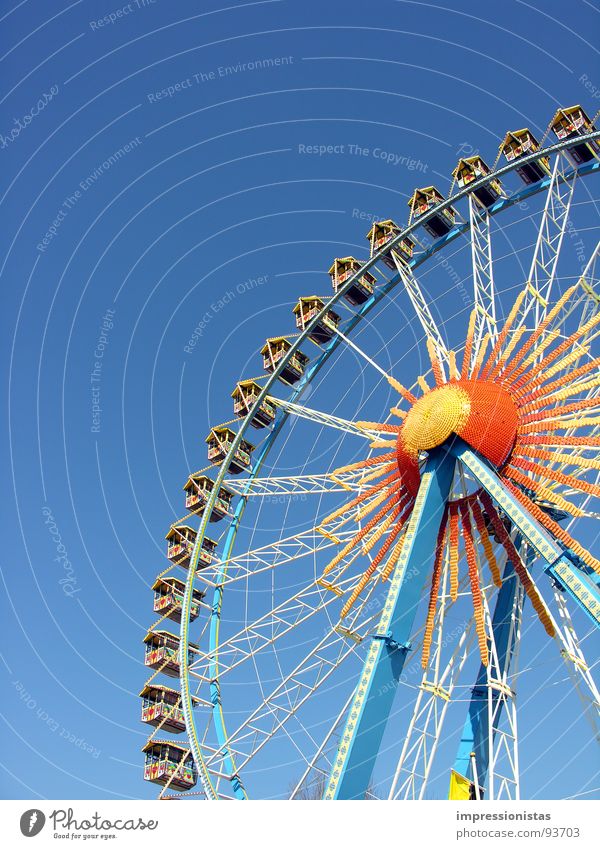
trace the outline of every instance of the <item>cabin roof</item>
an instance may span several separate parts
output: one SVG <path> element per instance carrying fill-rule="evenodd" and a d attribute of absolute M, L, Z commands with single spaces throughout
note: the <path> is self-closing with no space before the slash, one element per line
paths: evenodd
<path fill-rule="evenodd" d="M 354 257 L 350 256 L 340 257 L 335 258 L 331 266 L 328 271 L 330 275 L 334 273 L 336 269 L 336 264 L 350 264 L 355 263 L 361 265 L 360 261 Z"/>
<path fill-rule="evenodd" d="M 154 637 L 163 637 L 172 638 L 179 642 L 180 636 L 163 629 L 158 629 L 156 630 L 149 630 L 144 638 L 143 642 L 146 643 L 150 641 Z"/>
<path fill-rule="evenodd" d="M 167 746 L 178 751 L 183 755 L 186 751 L 191 753 L 189 747 L 169 740 L 158 740 L 154 739 L 146 743 L 142 749 L 142 752 L 147 752 L 156 747 Z"/>
<path fill-rule="evenodd" d="M 144 644 L 148 642 L 155 636 L 170 638 L 176 640 L 178 643 L 180 639 L 179 635 L 173 634 L 172 632 L 162 629 L 158 629 L 154 630 L 149 630 L 143 640 Z M 200 647 L 196 644 L 188 641 L 188 645 L 193 648 L 197 649 Z"/>
<path fill-rule="evenodd" d="M 163 585 L 174 587 L 176 587 L 182 590 L 185 589 L 185 582 L 173 576 L 169 576 L 165 577 L 158 577 L 152 586 L 152 590 L 157 590 Z M 193 592 L 193 598 L 199 601 L 206 596 L 204 592 L 194 587 Z"/>
<path fill-rule="evenodd" d="M 412 207 L 416 201 L 418 195 L 422 194 L 423 195 L 435 193 L 435 194 L 440 200 L 444 200 L 444 195 L 434 186 L 427 186 L 429 187 L 417 188 L 414 190 L 412 195 L 407 202 L 407 205 L 412 208 Z"/>
<path fill-rule="evenodd" d="M 373 222 L 372 226 L 368 233 L 367 232 L 366 238 L 370 239 L 374 232 L 376 228 L 382 228 L 394 229 L 400 232 L 402 228 L 395 222 L 391 219 L 381 220 L 382 221 Z"/>
<path fill-rule="evenodd" d="M 211 429 L 205 441 L 208 442 L 210 441 L 214 434 L 219 434 L 226 433 L 231 434 L 235 437 L 235 432 L 228 427 L 224 425 L 220 425 L 212 428 Z"/>
<path fill-rule="evenodd" d="M 190 475 L 187 480 L 185 484 L 182 488 L 185 490 L 194 482 L 199 482 L 205 480 L 213 482 L 211 478 L 206 475 L 196 474 L 198 475 Z"/>
<path fill-rule="evenodd" d="M 572 106 L 559 108 L 556 112 L 550 123 L 551 123 L 551 126 L 558 120 L 562 117 L 569 117 L 573 113 L 577 111 L 581 111 L 584 117 L 589 121 L 589 117 L 583 108 L 580 104 L 577 104 Z"/>
<path fill-rule="evenodd" d="M 152 590 L 157 590 L 159 586 L 164 584 L 169 585 L 178 585 L 184 588 L 185 586 L 185 582 L 173 576 L 160 577 L 159 575 L 152 586 Z"/>
<path fill-rule="evenodd" d="M 287 337 L 283 336 L 277 337 L 271 337 L 266 340 L 260 352 L 262 354 L 266 353 L 271 343 L 285 343 L 289 348 L 292 344 Z"/>
<path fill-rule="evenodd" d="M 188 489 L 193 482 L 199 482 L 203 480 L 208 481 L 214 484 L 214 481 L 209 477 L 205 475 L 200 475 L 198 474 L 189 476 L 185 484 L 182 488 L 184 490 Z M 219 492 L 225 491 L 229 495 L 233 496 L 234 493 L 225 486 L 220 486 Z"/>
<path fill-rule="evenodd" d="M 163 584 L 173 587 L 178 587 L 181 589 L 185 589 L 185 581 L 182 581 L 178 578 L 176 578 L 172 575 L 167 575 L 166 578 L 158 577 L 152 585 L 152 589 L 156 590 Z M 194 589 L 194 598 L 204 598 L 205 593 L 202 590 Z"/>
<path fill-rule="evenodd" d="M 313 301 L 317 301 L 321 304 L 321 308 L 326 307 L 329 300 L 329 298 L 324 298 L 314 295 L 316 296 L 304 296 L 300 297 L 298 302 L 293 309 L 293 314 L 299 314 L 304 303 Z M 328 309 L 328 314 L 333 315 L 336 319 L 340 319 L 339 314 L 332 309 Z"/>
<path fill-rule="evenodd" d="M 213 437 L 213 434 L 225 434 L 223 433 L 231 434 L 234 438 L 236 434 L 234 431 L 224 426 L 219 426 L 211 429 L 210 433 L 205 440 L 207 443 L 211 441 Z M 251 450 L 253 450 L 255 446 L 246 440 L 242 440 L 241 444 L 245 445 Z"/>
<path fill-rule="evenodd" d="M 469 168 L 476 163 L 481 163 L 485 169 L 489 172 L 490 171 L 489 167 L 483 158 L 479 155 L 473 155 L 475 156 L 461 158 L 458 162 L 456 167 L 452 173 L 453 177 L 456 177 L 461 170 L 465 167 Z"/>
<path fill-rule="evenodd" d="M 503 140 L 500 145 L 501 150 L 503 148 L 512 140 L 520 141 L 525 134 L 529 135 L 536 144 L 540 144 L 538 140 L 528 127 L 516 130 L 507 132 Z"/>
<path fill-rule="evenodd" d="M 310 296 L 303 296 L 298 299 L 298 303 L 294 306 L 293 311 L 294 314 L 299 313 L 301 309 L 303 303 L 313 301 L 317 301 L 323 306 L 325 306 L 327 300 L 317 295 L 312 295 Z"/>
<path fill-rule="evenodd" d="M 169 540 L 178 533 L 178 531 L 186 530 L 191 531 L 194 535 L 197 533 L 195 529 L 190 526 L 186 525 L 178 524 L 180 525 L 172 525 L 165 537 L 165 539 Z"/>
<path fill-rule="evenodd" d="M 181 696 L 181 691 L 159 684 L 158 685 L 152 684 L 146 684 L 140 692 L 139 696 L 143 698 L 144 697 L 153 691 L 160 691 L 169 693 L 174 695 Z M 200 700 L 195 696 L 190 696 L 192 703 L 198 704 Z"/>
<path fill-rule="evenodd" d="M 249 379 L 248 380 L 238 381 L 232 393 L 231 392 L 231 397 L 235 397 L 236 395 L 240 393 L 240 388 L 244 388 L 255 387 L 259 389 L 259 392 L 262 387 L 255 380 Z"/>
<path fill-rule="evenodd" d="M 430 186 L 420 188 L 416 188 L 413 192 L 413 198 L 417 194 L 421 193 L 425 194 L 426 193 L 435 193 L 443 197 L 442 193 L 434 186 L 432 185 Z"/>

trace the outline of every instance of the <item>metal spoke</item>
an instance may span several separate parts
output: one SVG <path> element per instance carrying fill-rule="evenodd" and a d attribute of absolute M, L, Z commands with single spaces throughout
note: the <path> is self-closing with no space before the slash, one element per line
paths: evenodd
<path fill-rule="evenodd" d="M 568 161 L 564 154 L 560 153 L 555 157 L 551 180 L 547 192 L 545 207 L 539 228 L 531 266 L 527 281 L 527 297 L 524 303 L 521 315 L 521 326 L 533 308 L 536 326 L 542 321 L 546 314 L 554 280 L 563 239 L 569 220 L 569 212 L 575 186 L 576 180 L 565 181 L 565 173 L 568 169 Z"/>
<path fill-rule="evenodd" d="M 306 407 L 306 406 L 276 398 L 272 396 L 268 396 L 268 400 L 282 409 L 287 413 L 312 421 L 320 425 L 324 425 L 371 440 L 376 439 L 386 431 L 379 431 L 357 427 L 355 423 L 342 418 Z"/>
<path fill-rule="evenodd" d="M 223 747 L 235 755 L 240 771 L 300 709 L 331 676 L 347 658 L 355 653 L 358 641 L 363 639 L 377 614 L 356 626 L 357 641 L 348 638 L 333 627 L 292 671 L 265 697 L 261 703 L 229 736 Z M 209 769 L 214 769 L 220 759 L 220 750 L 207 758 Z"/>
<path fill-rule="evenodd" d="M 362 486 L 361 482 L 367 473 L 375 472 L 386 464 L 382 463 L 373 465 L 366 469 L 360 469 L 342 472 L 338 474 L 325 474 L 282 476 L 255 477 L 250 480 L 226 479 L 223 484 L 231 490 L 245 497 L 286 496 L 317 494 L 323 494 L 331 492 L 359 491 Z"/>
<path fill-rule="evenodd" d="M 424 330 L 427 337 L 432 339 L 436 352 L 441 364 L 448 364 L 448 350 L 440 331 L 432 315 L 419 283 L 409 265 L 405 264 L 393 251 L 392 255 L 401 281 L 415 311 L 416 316 Z"/>
<path fill-rule="evenodd" d="M 217 561 L 197 572 L 196 581 L 214 587 L 246 579 L 252 575 L 307 557 L 314 557 L 317 553 L 351 539 L 357 530 L 341 530 L 356 514 L 358 509 L 363 509 L 379 497 L 377 493 L 362 502 L 359 507 L 346 509 L 333 521 L 327 525 L 327 530 L 323 531 L 317 526 L 222 560 Z M 365 543 L 369 540 L 370 534 L 365 538 Z M 221 568 L 227 564 L 227 570 Z M 216 578 L 220 575 L 218 585 Z M 220 574 L 225 571 L 225 575 Z"/>
<path fill-rule="evenodd" d="M 496 341 L 497 331 L 495 297 L 491 239 L 491 218 L 487 210 L 483 210 L 473 195 L 469 195 L 469 209 L 471 256 L 473 281 L 474 303 L 476 311 L 471 362 L 475 363 L 485 334 L 489 334 L 491 345 Z"/>
<path fill-rule="evenodd" d="M 305 770 L 296 784 L 290 795 L 290 799 L 294 799 L 301 798 L 301 792 L 307 788 L 307 781 L 312 772 L 316 772 L 321 778 L 324 787 L 331 765 L 331 757 L 328 757 L 326 753 L 329 747 L 335 749 L 333 739 L 335 734 L 340 731 L 347 711 L 354 695 L 353 690 L 337 715 L 333 723 L 329 728 L 321 743 L 311 758 L 307 760 L 307 765 Z M 324 763 L 323 767 L 318 766 L 320 761 Z"/>
<path fill-rule="evenodd" d="M 322 612 L 332 604 L 340 601 L 337 593 L 329 592 L 316 580 L 299 592 L 275 607 L 228 639 L 221 643 L 219 649 L 219 670 L 221 679 L 243 663 L 253 660 L 259 653 L 304 624 L 312 617 Z M 190 665 L 190 675 L 202 682 L 211 682 L 210 668 L 211 658 L 203 655 Z M 355 577 L 340 580 L 338 585 L 340 594 L 352 588 L 356 581 Z"/>
<path fill-rule="evenodd" d="M 390 375 L 383 369 L 370 357 L 353 341 L 338 328 L 336 328 L 335 331 L 337 336 L 341 339 L 353 350 L 380 373 L 385 378 L 389 381 Z"/>

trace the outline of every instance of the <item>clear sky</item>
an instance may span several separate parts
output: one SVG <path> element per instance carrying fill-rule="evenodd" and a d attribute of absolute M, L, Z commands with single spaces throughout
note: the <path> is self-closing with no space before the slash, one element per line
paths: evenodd
<path fill-rule="evenodd" d="M 505 131 L 529 125 L 540 138 L 557 106 L 581 103 L 593 115 L 600 107 L 599 8 L 588 0 L 487 3 L 387 0 L 371 4 L 290 0 L 247 2 L 118 0 L 0 2 L 2 32 L 0 145 L 2 318 L 1 343 L 6 412 L 2 419 L 4 481 L 2 578 L 2 796 L 6 798 L 151 798 L 156 788 L 142 781 L 140 750 L 148 731 L 139 721 L 139 692 L 146 678 L 141 642 L 152 617 L 150 584 L 165 565 L 163 537 L 171 521 L 183 513 L 181 488 L 188 472 L 205 464 L 204 438 L 210 425 L 232 419 L 230 392 L 237 379 L 263 373 L 258 351 L 267 336 L 293 331 L 291 308 L 300 294 L 330 293 L 327 270 L 334 255 L 365 255 L 369 216 L 406 221 L 406 201 L 415 186 L 434 183 L 447 192 L 459 153 L 480 150 L 491 163 Z M 597 795 L 597 756 L 556 652 L 532 625 L 523 681 L 524 796 Z M 412 377 L 418 373 L 414 326 L 405 301 L 374 315 L 364 341 L 386 366 L 406 359 Z M 350 356 L 347 369 L 330 371 L 343 415 L 360 409 L 376 416 L 390 400 L 368 401 L 373 372 Z M 498 288 L 519 287 L 534 232 L 525 212 L 513 214 L 510 234 L 499 239 L 498 255 L 507 261 Z M 464 334 L 467 307 L 439 264 L 424 278 L 450 333 Z M 578 270 L 577 240 L 589 253 L 598 189 L 591 178 L 578 195 L 577 230 L 565 241 L 571 262 L 563 281 Z M 328 465 L 336 444 L 324 435 L 311 469 Z M 286 790 L 263 773 L 255 776 L 259 795 L 278 795 Z M 316 709 L 330 717 L 340 705 L 336 693 L 324 693 Z M 298 427 L 295 460 L 299 464 L 312 436 Z M 325 379 L 310 402 L 326 408 L 329 396 Z M 258 684 L 248 678 L 240 704 L 251 703 Z M 452 262 L 466 273 L 464 249 Z M 586 541 L 598 547 L 594 530 Z"/>

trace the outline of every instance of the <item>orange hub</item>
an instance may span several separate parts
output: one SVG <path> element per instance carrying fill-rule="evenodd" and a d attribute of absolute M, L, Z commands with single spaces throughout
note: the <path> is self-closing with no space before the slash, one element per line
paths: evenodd
<path fill-rule="evenodd" d="M 502 466 L 509 457 L 517 436 L 518 413 L 511 395 L 501 384 L 490 381 L 474 379 L 454 381 L 431 390 L 416 400 L 408 412 L 398 437 L 397 452 L 399 468 L 411 490 L 416 491 L 419 482 L 418 463 L 419 453 L 440 446 L 453 434 L 457 434 L 495 466 Z"/>

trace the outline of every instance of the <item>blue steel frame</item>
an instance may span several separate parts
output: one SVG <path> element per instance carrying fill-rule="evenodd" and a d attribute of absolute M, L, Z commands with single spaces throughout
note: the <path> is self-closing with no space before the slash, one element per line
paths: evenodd
<path fill-rule="evenodd" d="M 481 664 L 477 676 L 453 768 L 455 772 L 474 781 L 475 777 L 472 773 L 472 754 L 474 754 L 477 772 L 477 781 L 480 787 L 484 787 L 489 765 L 489 713 L 487 680 L 488 668 Z M 499 671 L 510 669 L 515 643 L 510 641 L 518 584 L 512 561 L 507 560 L 502 574 L 502 586 L 498 594 L 491 625 L 498 658 Z M 491 693 L 492 709 L 499 696 L 498 690 Z M 515 548 L 520 549 L 520 535 L 516 535 Z"/>
<path fill-rule="evenodd" d="M 534 519 L 526 511 L 507 489 L 487 460 L 472 451 L 462 440 L 458 439 L 452 444 L 451 452 L 469 471 L 516 527 L 524 539 L 545 563 L 544 570 L 584 611 L 596 627 L 600 627 L 600 586 L 598 582 L 598 576 L 585 566 L 580 566 L 573 553 L 564 550 L 546 530 Z"/>
<path fill-rule="evenodd" d="M 196 569 L 210 514 L 229 465 L 248 427 L 254 411 L 258 410 L 287 363 L 332 305 L 342 298 L 358 277 L 380 261 L 383 255 L 431 218 L 447 207 L 454 205 L 475 190 L 527 163 L 567 149 L 574 144 L 570 138 L 515 161 L 480 179 L 436 206 L 402 231 L 381 250 L 363 264 L 360 271 L 351 276 L 304 329 L 266 382 L 236 435 L 216 477 L 214 486 L 204 510 L 191 558 L 182 607 L 180 654 L 181 701 L 191 750 L 206 798 L 216 800 L 218 796 L 203 757 L 195 723 L 189 680 L 189 662 L 187 649 L 189 641 L 189 617 Z M 210 631 L 211 693 L 215 731 L 221 747 L 226 745 L 227 733 L 220 695 L 218 658 L 219 632 L 223 598 L 223 588 L 218 579 L 226 575 L 227 567 L 225 562 L 218 576 L 213 600 Z M 548 177 L 508 197 L 500 199 L 487 210 L 493 216 L 548 188 L 550 181 Z M 452 241 L 468 231 L 470 222 L 464 221 L 411 260 L 408 267 L 415 269 Z M 379 287 L 374 294 L 343 327 L 345 335 L 401 281 L 398 273 L 386 284 Z M 291 400 L 297 399 L 340 343 L 340 338 L 335 336 L 315 361 L 307 369 L 303 377 L 291 394 Z M 287 418 L 287 413 L 281 412 L 264 442 L 248 480 L 249 489 Z M 246 505 L 246 498 L 241 495 L 234 512 L 221 559 L 227 561 L 233 547 L 240 520 Z M 224 747 L 222 754 L 230 779 L 234 796 L 239 799 L 246 799 L 247 795 L 230 753 Z M 563 179 L 568 180 L 600 171 L 600 162 L 594 161 L 566 173 Z M 578 142 L 600 140 L 600 130 L 578 138 Z"/>
<path fill-rule="evenodd" d="M 425 577 L 434 553 L 438 529 L 451 491 L 456 462 L 454 457 L 441 448 L 431 452 L 427 460 L 399 559 L 390 586 L 376 633 L 372 635 L 371 642 L 333 765 L 324 799 L 359 799 L 364 798 L 392 706 L 406 657 L 411 647 L 410 639 Z"/>
<path fill-rule="evenodd" d="M 377 753 L 392 706 L 398 680 L 401 673 L 425 573 L 430 567 L 440 520 L 450 489 L 455 461 L 462 463 L 513 523 L 523 538 L 545 562 L 545 571 L 561 583 L 564 588 L 593 620 L 600 627 L 600 594 L 594 581 L 573 562 L 542 526 L 533 519 L 507 489 L 490 464 L 457 436 L 430 454 L 395 575 L 389 590 L 381 620 L 366 659 L 324 795 L 325 799 L 362 799 L 371 777 Z M 498 611 L 498 636 L 507 643 L 506 608 L 510 598 L 513 581 L 504 585 L 504 595 Z M 472 733 L 473 742 L 487 748 L 489 731 L 478 710 Z M 404 575 L 416 574 L 416 580 L 406 581 Z M 487 753 L 481 762 L 487 773 Z M 387 652 L 380 644 L 381 639 L 386 642 Z"/>

